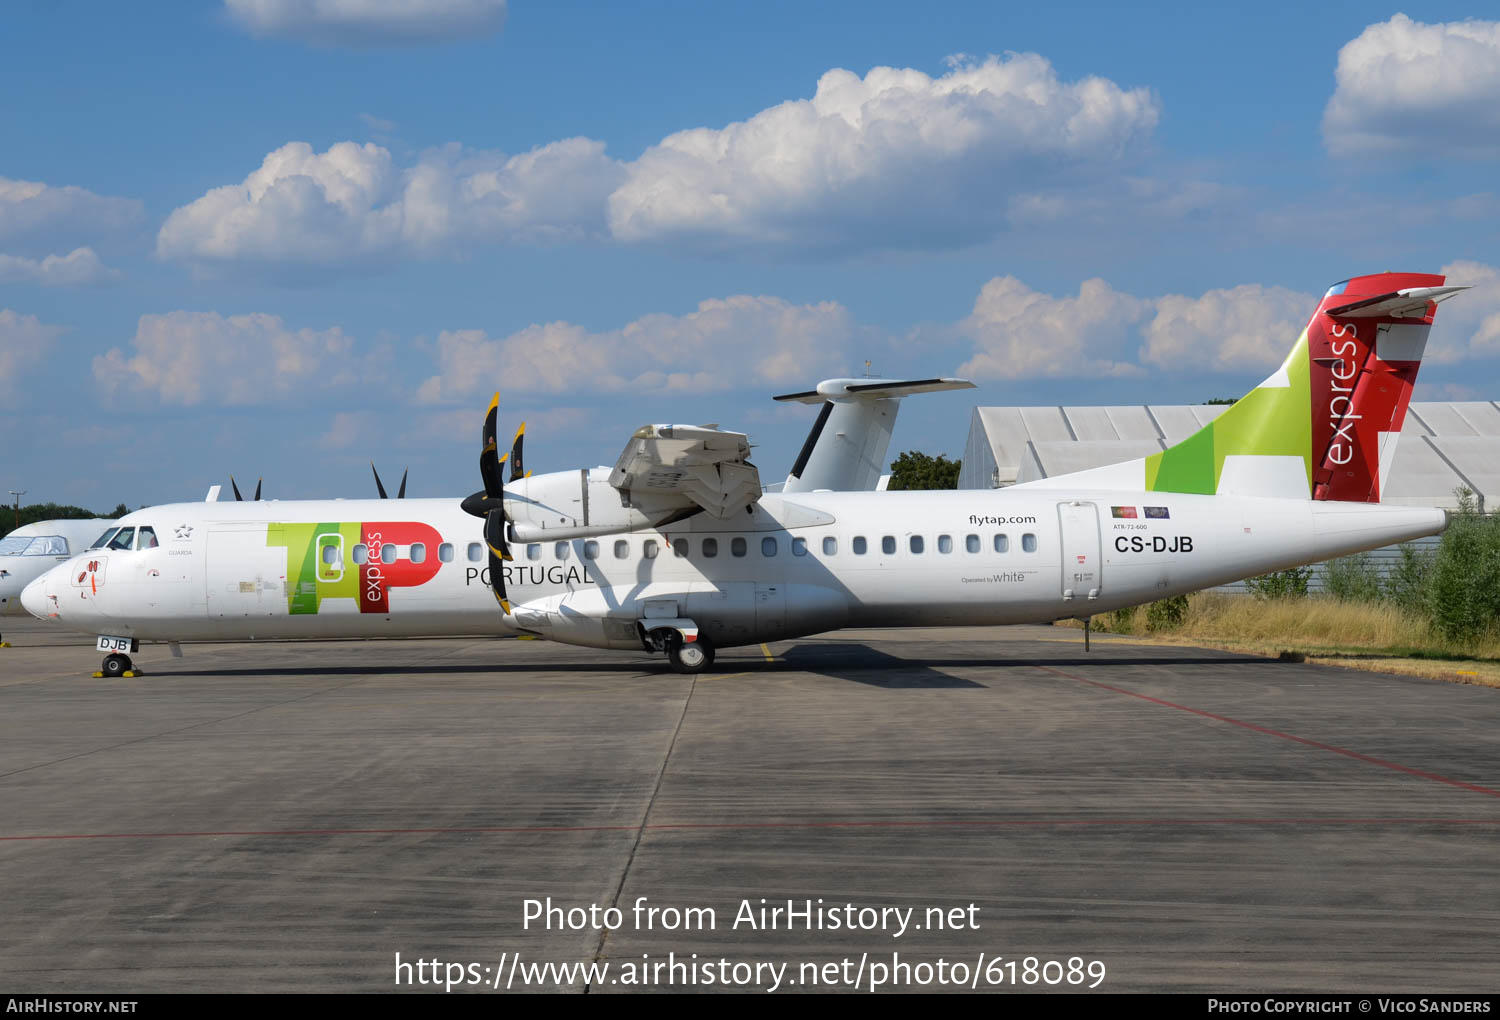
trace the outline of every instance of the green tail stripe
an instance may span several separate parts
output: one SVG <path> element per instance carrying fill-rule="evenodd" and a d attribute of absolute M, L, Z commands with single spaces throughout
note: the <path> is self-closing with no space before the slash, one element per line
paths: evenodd
<path fill-rule="evenodd" d="M 1290 386 L 1259 386 L 1190 437 L 1165 451 L 1146 458 L 1145 484 L 1148 491 L 1215 494 L 1227 455 L 1298 456 L 1304 460 L 1310 494 L 1312 475 L 1312 412 L 1308 337 L 1304 330 L 1284 366 Z"/>

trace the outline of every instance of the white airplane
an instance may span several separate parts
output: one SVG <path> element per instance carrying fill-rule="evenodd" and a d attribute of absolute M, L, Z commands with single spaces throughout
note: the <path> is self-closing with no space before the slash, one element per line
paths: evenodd
<path fill-rule="evenodd" d="M 32 523 L 15 529 L 0 539 L 0 614 L 22 612 L 19 596 L 29 582 L 70 557 L 85 549 L 108 528 L 118 524 L 114 519 L 58 519 Z"/>
<path fill-rule="evenodd" d="M 331 500 L 174 504 L 132 512 L 92 550 L 31 582 L 21 598 L 34 615 L 98 637 L 106 676 L 129 675 L 138 641 L 525 633 L 580 646 L 665 653 L 674 669 L 696 673 L 713 664 L 715 650 L 845 628 L 1007 624 L 1077 618 L 1440 532 L 1448 520 L 1444 510 L 1379 505 L 1380 480 L 1389 468 L 1437 303 L 1458 291 L 1437 275 L 1387 273 L 1350 279 L 1330 289 L 1280 369 L 1192 438 L 1148 458 L 995 491 L 764 493 L 744 435 L 706 426 L 644 426 L 633 435 L 614 467 L 505 478 L 497 441 L 498 394 L 485 419 L 480 466 L 485 489 L 465 499 Z"/>

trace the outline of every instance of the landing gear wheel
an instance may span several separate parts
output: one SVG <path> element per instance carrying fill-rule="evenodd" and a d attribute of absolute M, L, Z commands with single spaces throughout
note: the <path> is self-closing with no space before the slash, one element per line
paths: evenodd
<path fill-rule="evenodd" d="M 715 651 L 711 643 L 701 635 L 693 642 L 684 642 L 678 634 L 668 641 L 667 654 L 673 670 L 680 673 L 689 674 L 701 673 L 713 664 L 715 657 Z"/>
<path fill-rule="evenodd" d="M 104 658 L 102 669 L 103 675 L 108 678 L 121 678 L 126 673 L 133 670 L 133 664 L 129 656 L 118 654 L 112 654 Z"/>

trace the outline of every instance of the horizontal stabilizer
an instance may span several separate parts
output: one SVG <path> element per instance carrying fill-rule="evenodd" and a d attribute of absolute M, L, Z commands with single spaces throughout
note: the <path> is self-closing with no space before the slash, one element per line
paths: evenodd
<path fill-rule="evenodd" d="M 822 382 L 813 390 L 775 396 L 776 401 L 815 404 L 832 399 L 856 399 L 873 400 L 887 398 L 897 398 L 917 393 L 975 388 L 975 384 L 968 380 L 953 378 L 934 378 L 915 380 L 888 380 L 863 377 L 830 379 Z"/>
<path fill-rule="evenodd" d="M 1428 306 L 1446 299 L 1469 287 L 1463 286 L 1409 288 L 1326 309 L 1326 315 L 1335 318 L 1421 318 L 1427 314 Z"/>

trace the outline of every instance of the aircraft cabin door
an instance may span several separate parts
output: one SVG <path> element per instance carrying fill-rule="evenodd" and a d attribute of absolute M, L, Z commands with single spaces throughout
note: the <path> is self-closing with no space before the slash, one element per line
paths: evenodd
<path fill-rule="evenodd" d="M 1062 599 L 1083 601 L 1097 598 L 1102 587 L 1102 555 L 1098 511 L 1096 504 L 1075 501 L 1058 504 L 1062 561 L 1061 568 Z"/>

